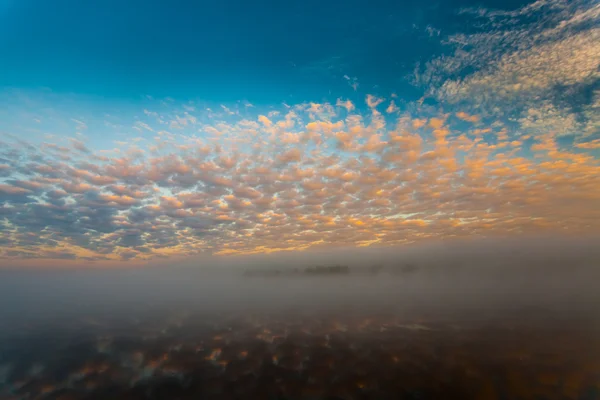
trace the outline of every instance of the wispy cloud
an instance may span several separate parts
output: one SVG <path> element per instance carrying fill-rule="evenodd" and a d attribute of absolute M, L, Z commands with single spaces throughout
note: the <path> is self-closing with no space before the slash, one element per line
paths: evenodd
<path fill-rule="evenodd" d="M 491 117 L 518 121 L 523 133 L 535 133 L 539 126 L 530 118 L 535 114 L 540 114 L 540 118 L 546 126 L 542 130 L 552 126 L 556 135 L 572 134 L 585 135 L 597 133 L 599 113 L 591 111 L 598 99 L 597 83 L 600 78 L 600 7 L 596 1 L 583 0 L 566 1 L 556 0 L 540 0 L 515 11 L 488 10 L 482 8 L 462 10 L 463 14 L 475 19 L 479 27 L 476 33 L 450 35 L 444 42 L 451 50 L 450 54 L 431 60 L 422 68 L 417 68 L 415 75 L 416 82 L 427 88 L 428 95 L 442 102 L 470 107 L 476 112 Z"/>

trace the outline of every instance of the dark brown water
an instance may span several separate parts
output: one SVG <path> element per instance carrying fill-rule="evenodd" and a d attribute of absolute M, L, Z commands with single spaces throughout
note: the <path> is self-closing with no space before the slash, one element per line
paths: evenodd
<path fill-rule="evenodd" d="M 506 271 L 465 272 L 446 272 L 399 276 L 391 274 L 314 277 L 247 278 L 231 273 L 173 273 L 147 271 L 36 273 L 4 274 L 0 284 L 3 306 L 0 310 L 0 399 L 434 399 L 600 399 L 600 307 L 594 270 L 587 275 L 519 272 L 511 277 Z"/>
<path fill-rule="evenodd" d="M 0 393 L 3 399 L 407 399 L 473 398 L 478 399 L 600 399 L 600 330 L 585 319 L 541 309 L 496 311 L 488 316 L 428 311 L 421 307 L 413 310 L 350 310 L 341 308 L 318 312 L 289 309 L 274 312 L 196 313 L 183 310 L 163 310 L 122 318 L 91 316 L 70 320 L 64 318 L 20 325 L 4 332 L 0 360 Z"/>

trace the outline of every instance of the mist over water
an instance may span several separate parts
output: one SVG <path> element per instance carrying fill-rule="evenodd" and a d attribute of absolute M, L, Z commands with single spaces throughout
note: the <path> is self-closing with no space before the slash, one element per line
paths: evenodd
<path fill-rule="evenodd" d="M 554 238 L 459 242 L 407 248 L 342 249 L 238 258 L 203 258 L 171 266 L 159 265 L 118 269 L 4 270 L 0 272 L 0 397 L 54 399 L 217 399 L 246 398 L 321 399 L 480 398 L 490 391 L 511 396 L 533 393 L 544 398 L 597 398 L 600 369 L 598 265 L 599 251 L 594 240 L 565 241 Z M 315 266 L 343 266 L 333 270 L 314 270 Z"/>
<path fill-rule="evenodd" d="M 199 312 L 274 311 L 297 309 L 308 311 L 353 310 L 423 310 L 458 313 L 464 312 L 476 317 L 478 312 L 489 318 L 489 311 L 526 309 L 536 307 L 576 315 L 588 313 L 600 298 L 598 287 L 600 251 L 594 239 L 562 240 L 556 238 L 538 238 L 525 241 L 504 240 L 439 244 L 406 249 L 386 248 L 344 249 L 240 258 L 204 259 L 196 264 L 190 263 L 173 266 L 149 266 L 145 268 L 112 270 L 92 269 L 0 271 L 1 321 L 31 321 L 63 317 L 80 318 L 100 313 L 126 317 L 139 312 L 149 313 L 171 309 Z M 349 274 L 311 275 L 302 272 L 309 267 L 334 264 L 349 266 Z M 277 276 L 244 276 L 246 271 L 280 271 Z M 597 313 L 591 313 L 588 318 L 597 318 Z"/>

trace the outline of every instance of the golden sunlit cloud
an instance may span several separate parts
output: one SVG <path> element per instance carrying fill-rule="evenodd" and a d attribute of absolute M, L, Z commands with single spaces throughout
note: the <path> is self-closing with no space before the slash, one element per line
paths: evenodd
<path fill-rule="evenodd" d="M 218 140 L 159 135 L 143 150 L 132 140 L 101 157 L 89 159 L 76 149 L 43 148 L 18 141 L 7 142 L 15 156 L 3 169 L 10 173 L 0 186 L 3 238 L 2 257 L 6 259 L 144 260 L 171 256 L 250 254 L 309 249 L 313 247 L 391 245 L 456 237 L 473 237 L 550 232 L 576 233 L 597 232 L 600 226 L 600 166 L 596 157 L 582 152 L 596 149 L 596 141 L 581 142 L 570 147 L 561 146 L 556 136 L 520 137 L 497 122 L 490 124 L 473 115 L 457 111 L 455 121 L 445 114 L 416 118 L 403 114 L 394 120 L 379 120 L 378 112 L 365 116 L 343 102 L 337 106 L 313 103 L 303 112 L 297 111 L 292 115 L 271 113 L 271 119 L 261 114 L 259 126 L 246 119 L 215 122 L 220 133 Z M 460 126 L 462 120 L 479 124 L 480 129 L 463 131 Z M 366 98 L 371 111 L 383 106 L 377 97 Z M 253 140 L 244 141 L 247 126 L 252 126 Z M 306 138 L 298 141 L 285 140 L 290 134 Z M 327 110 L 326 120 L 316 117 L 320 110 Z M 160 145 L 159 154 L 146 149 Z"/>

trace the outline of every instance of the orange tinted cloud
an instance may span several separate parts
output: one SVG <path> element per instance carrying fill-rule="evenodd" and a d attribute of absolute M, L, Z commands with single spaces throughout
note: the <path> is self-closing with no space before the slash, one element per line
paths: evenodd
<path fill-rule="evenodd" d="M 464 130 L 466 125 L 455 118 L 440 117 L 438 110 L 415 112 L 420 117 L 383 115 L 363 105 L 362 112 L 347 104 L 346 113 L 328 104 L 315 103 L 293 106 L 283 112 L 246 119 L 227 113 L 234 121 L 216 121 L 213 128 L 221 135 L 156 137 L 144 145 L 157 147 L 157 152 L 129 151 L 128 146 L 140 146 L 139 142 L 124 143 L 120 152 L 105 152 L 103 158 L 94 158 L 81 152 L 64 161 L 62 150 L 47 155 L 45 146 L 24 147 L 14 140 L 0 169 L 0 203 L 8 245 L 0 249 L 0 259 L 49 258 L 113 263 L 120 260 L 139 261 L 162 257 L 191 256 L 208 252 L 219 254 L 249 254 L 328 246 L 363 246 L 462 237 L 543 232 L 587 233 L 600 231 L 600 165 L 592 150 L 597 149 L 597 140 L 565 145 L 552 134 L 524 137 L 497 122 L 489 126 L 478 119 L 478 130 Z M 370 105 L 377 108 L 380 99 L 370 97 Z M 187 115 L 188 127 L 194 123 Z"/>
<path fill-rule="evenodd" d="M 480 118 L 476 115 L 470 115 L 467 113 L 463 112 L 459 112 L 455 115 L 459 118 L 465 121 L 471 122 L 474 123 L 478 122 Z"/>

